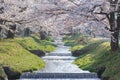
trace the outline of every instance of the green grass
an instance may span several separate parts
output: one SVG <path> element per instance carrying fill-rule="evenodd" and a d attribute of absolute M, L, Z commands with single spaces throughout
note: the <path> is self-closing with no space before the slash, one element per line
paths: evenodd
<path fill-rule="evenodd" d="M 106 67 L 105 72 L 101 75 L 104 77 L 110 77 L 109 80 L 120 80 L 120 47 L 115 53 L 111 53 L 110 48 L 110 42 L 102 40 L 100 40 L 96 38 L 90 38 L 86 36 L 83 36 L 79 34 L 78 36 L 78 34 L 74 36 L 68 36 L 63 38 L 65 39 L 63 39 L 66 44 L 64 45 L 71 46 L 73 47 L 70 49 L 72 53 L 73 52 L 77 50 L 81 51 L 82 53 L 73 63 L 79 66 L 79 68 L 82 68 L 84 70 L 88 70 L 92 72 L 97 72 L 97 69 L 101 67 Z"/>
<path fill-rule="evenodd" d="M 78 45 L 73 47 L 70 49 L 71 52 L 82 49 L 83 48 L 85 47 L 82 45 Z"/>
<path fill-rule="evenodd" d="M 2 66 L 10 66 L 10 68 L 11 68 L 15 71 L 22 73 L 23 72 L 30 71 L 39 70 L 45 67 L 45 62 L 39 57 L 29 52 L 29 50 L 42 50 L 46 52 L 50 52 L 54 50 L 55 50 L 55 46 L 49 41 L 44 40 L 44 41 L 39 39 L 38 37 L 24 37 L 26 38 L 21 38 L 9 39 L 5 39 L 1 41 L 0 42 L 0 76 L 4 76 L 4 71 L 2 70 Z"/>
<path fill-rule="evenodd" d="M 89 39 L 91 39 L 87 36 L 86 36 L 79 34 L 74 34 L 76 35 L 67 36 L 63 38 L 64 43 L 65 41 L 65 46 L 73 46 L 71 47 L 78 45 L 86 45 L 87 44 Z"/>
<path fill-rule="evenodd" d="M 120 80 L 120 69 L 119 71 L 120 67 L 119 69 L 120 63 L 120 48 L 116 53 L 112 54 L 110 51 L 110 43 L 105 41 L 97 41 L 99 42 L 89 44 L 83 48 L 80 49 L 82 50 L 86 50 L 86 52 L 82 55 L 78 57 L 74 63 L 75 64 L 79 66 L 81 68 L 85 70 L 89 70 L 95 72 L 97 72 L 97 68 L 102 67 L 106 67 L 106 69 L 102 76 L 106 77 L 110 77 L 110 79 L 108 80 Z"/>
<path fill-rule="evenodd" d="M 3 67 L 5 65 L 9 66 L 14 70 L 19 72 L 30 71 L 41 69 L 44 67 L 45 67 L 45 65 L 44 61 L 35 55 L 34 55 L 21 46 L 19 43 L 13 40 L 7 40 L 3 42 L 0 42 L 0 63 Z"/>
<path fill-rule="evenodd" d="M 22 39 L 20 38 L 15 39 L 26 49 L 29 50 L 41 50 L 49 53 L 50 52 L 54 51 L 55 50 L 55 46 L 49 41 L 43 40 L 41 40 L 37 37 L 27 37 Z"/>

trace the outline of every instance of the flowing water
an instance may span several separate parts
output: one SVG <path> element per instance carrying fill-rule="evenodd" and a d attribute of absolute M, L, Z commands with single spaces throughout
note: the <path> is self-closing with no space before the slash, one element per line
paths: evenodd
<path fill-rule="evenodd" d="M 63 46 L 65 45 L 60 41 L 57 42 L 59 43 L 56 43 L 58 46 L 57 50 L 53 52 L 48 54 L 44 57 L 41 58 L 46 62 L 46 66 L 43 70 L 32 72 L 34 73 L 27 72 L 29 73 L 24 73 L 21 75 L 21 79 L 19 80 L 101 80 L 97 78 L 97 74 L 95 73 L 90 73 L 89 71 L 85 71 L 77 67 L 76 65 L 72 64 L 72 63 L 76 58 L 77 57 L 72 57 L 71 52 L 69 50 L 70 47 Z"/>

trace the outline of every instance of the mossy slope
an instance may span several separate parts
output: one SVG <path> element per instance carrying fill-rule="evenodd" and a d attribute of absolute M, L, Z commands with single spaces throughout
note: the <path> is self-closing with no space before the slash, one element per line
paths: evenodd
<path fill-rule="evenodd" d="M 110 48 L 110 42 L 104 41 L 98 41 L 91 44 L 87 44 L 89 45 L 83 46 L 85 47 L 80 49 L 85 51 L 87 51 L 82 54 L 84 55 L 80 55 L 79 58 L 78 57 L 74 63 L 75 64 L 79 66 L 79 67 L 83 69 L 88 70 L 95 72 L 97 72 L 97 68 L 104 67 L 106 67 L 106 69 L 104 73 L 101 75 L 104 77 L 110 77 L 110 79 L 108 80 L 120 80 L 120 69 L 119 71 L 120 67 L 119 69 L 120 63 L 120 50 L 119 50 L 115 53 L 111 53 Z"/>
<path fill-rule="evenodd" d="M 44 40 L 40 40 L 40 39 L 36 37 L 32 38 L 34 37 L 29 37 L 25 38 L 18 38 L 16 39 L 25 49 L 30 50 L 41 50 L 49 53 L 50 52 L 54 51 L 55 50 L 55 46 L 49 41 Z"/>
<path fill-rule="evenodd" d="M 54 50 L 55 50 L 55 45 L 54 47 L 50 41 L 43 40 L 45 41 L 39 39 L 38 37 L 32 38 L 34 37 L 24 37 L 26 38 L 21 38 L 9 39 L 5 39 L 2 41 L 0 41 L 0 76 L 4 76 L 4 73 L 2 69 L 2 66 L 8 66 L 13 69 L 13 70 L 21 73 L 24 72 L 28 71 L 39 70 L 45 67 L 45 62 L 39 57 L 29 52 L 29 50 L 42 50 L 46 52 L 50 52 Z M 37 39 L 38 41 L 38 42 L 36 41 Z"/>
<path fill-rule="evenodd" d="M 69 45 L 70 46 L 72 46 L 71 50 L 72 52 L 76 50 L 80 50 L 83 51 L 82 55 L 79 56 L 73 63 L 77 65 L 81 68 L 85 70 L 89 70 L 93 72 L 97 72 L 97 69 L 101 67 L 106 67 L 106 68 L 103 74 L 102 73 L 102 77 L 109 77 L 109 80 L 120 80 L 120 49 L 114 53 L 111 53 L 110 46 L 110 42 L 106 40 L 100 40 L 96 38 L 88 38 L 84 37 L 86 38 L 81 37 L 81 35 L 76 35 L 78 36 L 74 38 L 74 36 L 70 36 L 65 38 L 64 41 L 70 42 Z M 87 43 L 82 43 L 85 41 L 76 42 L 79 40 L 84 40 L 86 41 L 87 39 Z M 72 41 L 74 42 L 71 42 Z"/>
<path fill-rule="evenodd" d="M 37 56 L 32 54 L 21 46 L 20 44 L 12 40 L 8 40 L 10 41 L 0 42 L 0 63 L 3 67 L 5 65 L 9 66 L 16 71 L 22 72 L 24 71 L 28 71 L 42 69 L 45 65 L 44 61 L 43 61 L 38 57 Z"/>

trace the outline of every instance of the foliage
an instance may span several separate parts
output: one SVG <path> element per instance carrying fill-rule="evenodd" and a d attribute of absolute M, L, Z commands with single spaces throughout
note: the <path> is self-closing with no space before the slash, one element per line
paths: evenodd
<path fill-rule="evenodd" d="M 53 36 L 48 36 L 46 40 L 49 41 L 53 42 L 54 40 Z"/>

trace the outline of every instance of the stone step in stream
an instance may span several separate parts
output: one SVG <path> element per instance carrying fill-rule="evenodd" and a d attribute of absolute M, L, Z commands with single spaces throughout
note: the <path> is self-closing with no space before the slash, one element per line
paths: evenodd
<path fill-rule="evenodd" d="M 76 58 L 77 57 L 65 56 L 60 57 L 62 56 L 46 56 L 41 58 L 44 60 L 57 60 L 55 61 L 60 60 L 75 60 Z"/>
<path fill-rule="evenodd" d="M 45 56 L 72 56 L 72 54 L 70 53 L 49 53 Z"/>
<path fill-rule="evenodd" d="M 26 73 L 28 74 L 23 74 L 21 75 L 21 79 L 30 79 L 28 78 L 33 79 L 31 78 L 36 79 L 70 79 L 68 78 L 73 79 L 85 79 L 83 78 L 89 79 L 93 79 L 91 78 L 95 79 L 96 78 L 97 80 L 98 77 L 96 73 Z"/>

